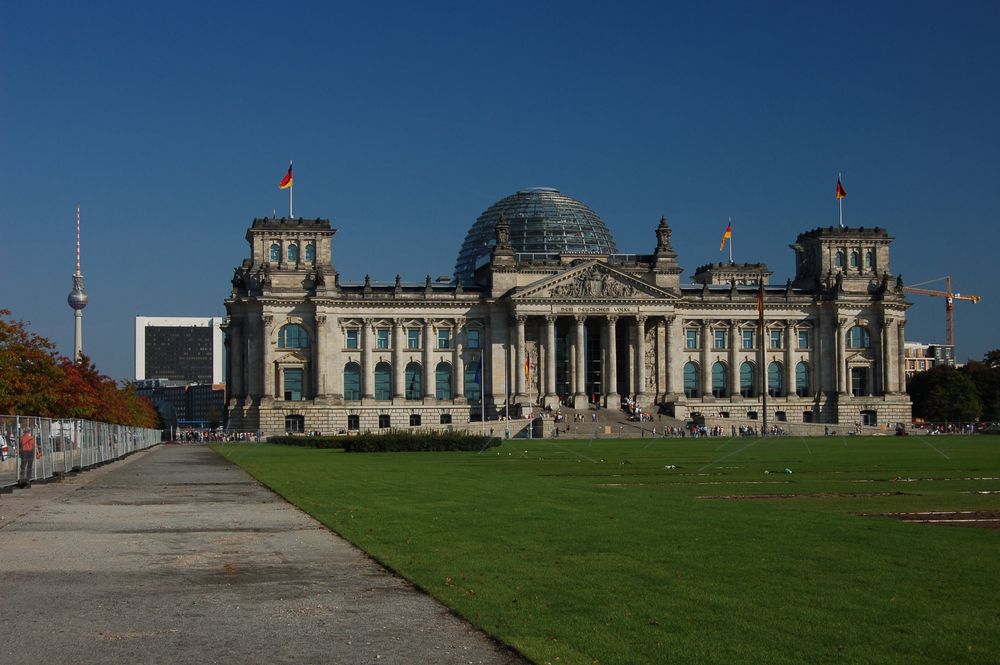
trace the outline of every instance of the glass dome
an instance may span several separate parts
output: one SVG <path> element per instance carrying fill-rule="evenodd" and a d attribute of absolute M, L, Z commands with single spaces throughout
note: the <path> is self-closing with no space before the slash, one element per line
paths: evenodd
<path fill-rule="evenodd" d="M 482 213 L 467 233 L 456 262 L 455 271 L 466 284 L 471 283 L 474 271 L 482 258 L 489 257 L 495 244 L 495 225 L 502 213 L 510 225 L 510 241 L 514 251 L 520 253 L 582 253 L 605 254 L 618 252 L 613 237 L 604 222 L 584 203 L 562 194 L 557 189 L 540 187 L 521 190 L 495 203 Z"/>

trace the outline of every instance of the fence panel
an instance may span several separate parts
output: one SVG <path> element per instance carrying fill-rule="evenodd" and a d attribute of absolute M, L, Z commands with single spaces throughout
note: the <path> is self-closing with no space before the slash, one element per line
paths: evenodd
<path fill-rule="evenodd" d="M 11 487 L 21 480 L 28 482 L 87 468 L 123 457 L 134 452 L 148 448 L 160 442 L 161 430 L 116 425 L 79 419 L 52 419 L 33 416 L 0 416 L 0 487 Z M 20 437 L 29 429 L 35 438 L 36 449 L 31 455 L 20 450 Z"/>

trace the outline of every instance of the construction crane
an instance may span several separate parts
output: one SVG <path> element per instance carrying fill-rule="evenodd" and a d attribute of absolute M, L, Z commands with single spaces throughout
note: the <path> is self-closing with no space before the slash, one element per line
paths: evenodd
<path fill-rule="evenodd" d="M 909 286 L 903 286 L 903 292 L 920 295 L 945 298 L 946 322 L 946 332 L 947 344 L 953 348 L 955 343 L 954 336 L 953 300 L 964 300 L 978 303 L 983 297 L 976 295 L 963 295 L 952 292 L 950 275 Z M 946 284 L 946 291 L 917 288 L 924 285 L 938 282 L 944 280 Z"/>

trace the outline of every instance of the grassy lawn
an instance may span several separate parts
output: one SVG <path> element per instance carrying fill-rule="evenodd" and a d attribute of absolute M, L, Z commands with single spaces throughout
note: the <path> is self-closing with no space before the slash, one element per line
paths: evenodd
<path fill-rule="evenodd" d="M 413 453 L 357 454 L 269 445 L 225 445 L 223 453 L 270 487 L 486 631 L 539 663 L 1000 663 L 1000 531 L 915 524 L 857 513 L 1000 509 L 1000 437 L 858 437 L 510 442 L 482 453 Z"/>

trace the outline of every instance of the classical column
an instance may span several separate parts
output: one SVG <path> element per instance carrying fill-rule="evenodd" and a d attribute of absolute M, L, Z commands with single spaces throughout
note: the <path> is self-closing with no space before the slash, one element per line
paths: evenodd
<path fill-rule="evenodd" d="M 263 388 L 261 393 L 263 398 L 274 399 L 276 388 L 275 383 L 274 350 L 274 344 L 272 340 L 273 324 L 273 316 L 269 314 L 264 314 L 262 319 L 263 325 L 261 342 L 263 346 Z"/>
<path fill-rule="evenodd" d="M 655 379 L 658 392 L 655 399 L 660 402 L 666 399 L 666 365 L 665 361 L 666 353 L 666 326 L 664 317 L 659 317 L 656 322 L 656 330 L 655 337 L 656 341 L 655 368 Z"/>
<path fill-rule="evenodd" d="M 729 367 L 728 378 L 728 396 L 741 395 L 740 384 L 739 364 L 737 356 L 737 349 L 742 340 L 737 338 L 739 337 L 739 329 L 736 321 L 731 320 L 728 330 L 728 363 Z"/>
<path fill-rule="evenodd" d="M 401 319 L 394 319 L 393 324 L 392 357 L 392 367 L 393 379 L 392 396 L 394 400 L 405 400 L 405 364 L 403 355 L 406 343 L 405 336 L 405 330 Z"/>
<path fill-rule="evenodd" d="M 612 409 L 620 408 L 620 395 L 617 388 L 617 334 L 616 325 L 618 317 L 613 315 L 607 316 L 607 337 L 608 351 L 607 374 L 605 385 L 605 404 L 607 408 Z"/>
<path fill-rule="evenodd" d="M 464 345 L 463 341 L 464 329 L 463 322 L 458 321 L 453 330 L 453 384 L 454 388 L 453 393 L 453 399 L 464 399 L 464 364 L 463 351 Z"/>
<path fill-rule="evenodd" d="M 793 343 L 794 321 L 788 319 L 785 323 L 784 340 L 785 389 L 785 395 L 796 395 L 795 374 L 795 370 L 793 360 Z"/>
<path fill-rule="evenodd" d="M 435 387 L 435 376 L 433 362 L 434 329 L 431 319 L 425 319 L 423 335 L 423 358 L 424 380 L 424 399 L 434 399 L 436 394 Z"/>
<path fill-rule="evenodd" d="M 336 318 L 331 318 L 327 324 L 329 332 L 329 354 L 329 372 L 327 376 L 330 383 L 328 391 L 328 397 L 335 402 L 342 402 L 344 393 L 343 382 L 344 370 L 343 349 L 344 345 L 343 332 L 340 321 Z"/>
<path fill-rule="evenodd" d="M 362 375 L 361 377 L 362 399 L 374 399 L 373 380 L 373 364 L 372 360 L 373 356 L 374 340 L 374 323 L 373 319 L 367 318 L 363 320 L 362 333 Z"/>
<path fill-rule="evenodd" d="M 545 316 L 546 326 L 546 345 L 545 382 L 545 405 L 555 409 L 558 405 L 558 400 L 556 392 L 556 316 L 552 315 Z"/>
<path fill-rule="evenodd" d="M 667 394 L 675 399 L 683 393 L 683 376 L 682 351 L 684 342 L 681 317 L 677 315 L 667 317 L 666 361 L 667 365 Z"/>
<path fill-rule="evenodd" d="M 525 330 L 526 316 L 522 315 L 516 315 L 515 365 L 514 371 L 516 379 L 516 398 L 519 403 L 527 400 L 525 365 L 526 352 L 525 341 Z"/>
<path fill-rule="evenodd" d="M 323 357 L 327 350 L 326 330 L 327 332 L 326 318 L 326 314 L 315 314 L 315 339 L 313 359 L 313 388 L 312 392 L 315 398 L 324 398 L 326 395 L 326 364 Z"/>
<path fill-rule="evenodd" d="M 891 333 L 892 320 L 887 318 L 882 318 L 880 322 L 880 329 L 879 333 L 880 345 L 880 352 L 879 356 L 880 368 L 879 376 L 880 376 L 882 388 L 882 394 L 889 394 L 895 391 L 895 384 L 892 379 L 892 369 L 894 365 L 891 361 L 891 348 L 892 344 Z"/>
<path fill-rule="evenodd" d="M 846 332 L 845 328 L 847 319 L 838 317 L 836 321 L 836 348 L 837 352 L 836 357 L 836 362 L 837 390 L 842 395 L 848 395 L 849 385 L 846 364 Z"/>
<path fill-rule="evenodd" d="M 245 347 L 243 326 L 239 323 L 230 322 L 230 341 L 228 354 L 230 369 L 230 383 L 227 387 L 230 399 L 245 396 L 247 389 L 243 376 Z"/>
<path fill-rule="evenodd" d="M 905 346 L 904 328 L 905 324 L 904 319 L 897 321 L 897 343 L 895 351 L 896 355 L 897 370 L 898 392 L 902 393 L 906 393 L 905 376 L 905 356 L 904 352 Z"/>
<path fill-rule="evenodd" d="M 709 351 L 713 342 L 710 338 L 711 334 L 710 322 L 708 319 L 704 319 L 701 326 L 700 337 L 701 351 L 700 349 L 701 391 L 702 397 L 712 394 L 712 376 Z"/>
<path fill-rule="evenodd" d="M 588 398 L 586 394 L 586 368 L 585 329 L 586 315 L 575 315 L 576 327 L 576 366 L 574 390 L 574 408 L 580 409 L 584 408 L 588 408 Z"/>
<path fill-rule="evenodd" d="M 644 409 L 648 409 L 649 405 L 649 396 L 647 390 L 647 385 L 646 364 L 645 360 L 646 354 L 646 343 L 645 324 L 647 317 L 643 315 L 636 316 L 636 331 L 637 335 L 636 352 L 636 394 L 640 404 Z"/>

